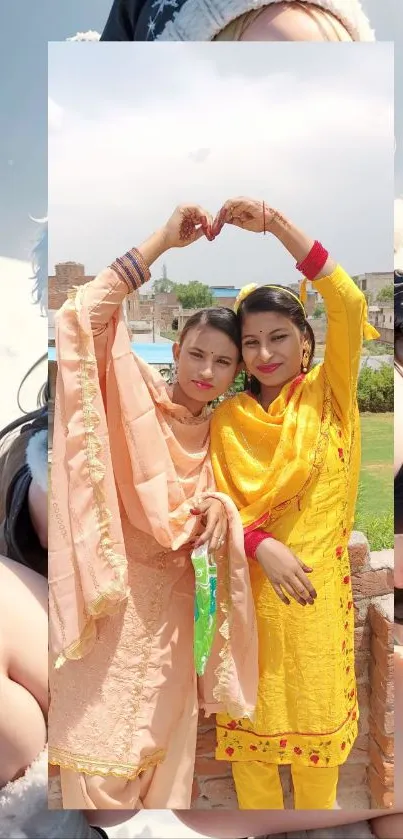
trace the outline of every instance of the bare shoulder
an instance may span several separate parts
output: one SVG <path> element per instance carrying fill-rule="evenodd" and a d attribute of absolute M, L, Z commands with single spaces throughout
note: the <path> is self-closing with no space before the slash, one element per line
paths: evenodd
<path fill-rule="evenodd" d="M 1 608 L 7 603 L 13 603 L 15 610 L 21 614 L 24 604 L 28 601 L 35 601 L 40 609 L 47 609 L 47 603 L 48 595 L 46 579 L 31 569 L 11 559 L 0 555 L 0 622 L 3 609 Z"/>

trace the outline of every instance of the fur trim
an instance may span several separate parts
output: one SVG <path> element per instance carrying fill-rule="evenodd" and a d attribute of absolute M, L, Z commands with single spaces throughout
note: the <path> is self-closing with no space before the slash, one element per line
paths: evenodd
<path fill-rule="evenodd" d="M 244 13 L 262 8 L 273 3 L 281 2 L 281 0 L 186 0 L 180 9 L 166 25 L 162 32 L 157 36 L 156 40 L 173 41 L 210 41 L 231 22 Z M 303 2 L 313 2 L 318 6 L 334 14 L 344 25 L 354 41 L 375 41 L 375 36 L 368 19 L 363 10 L 360 0 L 303 0 Z"/>
<path fill-rule="evenodd" d="M 24 776 L 6 785 L 0 792 L 0 839 L 21 839 L 28 836 L 26 830 L 39 812 L 47 810 L 47 788 L 48 774 L 47 749 L 45 749 L 25 772 Z"/>
<path fill-rule="evenodd" d="M 101 37 L 99 33 L 95 31 L 90 30 L 84 33 L 79 31 L 75 36 L 65 39 L 68 41 L 99 41 Z"/>
<path fill-rule="evenodd" d="M 32 436 L 27 446 L 26 453 L 26 462 L 30 470 L 33 481 L 39 485 L 44 492 L 47 492 L 48 484 L 48 430 L 41 430 Z"/>

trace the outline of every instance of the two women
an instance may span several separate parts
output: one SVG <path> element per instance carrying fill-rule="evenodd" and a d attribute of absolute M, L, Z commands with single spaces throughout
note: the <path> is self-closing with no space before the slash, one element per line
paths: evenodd
<path fill-rule="evenodd" d="M 215 488 L 209 453 L 210 404 L 230 387 L 241 362 L 239 328 L 234 312 L 224 309 L 206 309 L 190 319 L 175 349 L 176 380 L 172 387 L 133 353 L 121 308 L 125 297 L 150 278 L 149 266 L 168 248 L 187 246 L 203 236 L 212 239 L 212 219 L 198 207 L 178 208 L 167 224 L 139 247 L 122 256 L 65 304 L 58 316 L 56 337 L 58 370 L 50 504 L 50 595 L 51 641 L 54 667 L 50 674 L 50 761 L 60 767 L 64 807 L 92 809 L 190 807 L 199 707 L 210 713 L 221 709 L 252 716 L 257 698 L 257 642 L 254 610 L 239 518 L 230 499 L 205 496 Z M 191 560 L 192 547 L 202 538 L 218 560 L 217 627 L 216 642 L 202 681 L 197 683 L 193 659 L 194 605 L 195 578 Z M 206 516 L 206 527 L 201 534 L 200 516 Z"/>
<path fill-rule="evenodd" d="M 54 442 L 51 588 L 52 640 L 57 666 L 52 675 L 51 760 L 61 767 L 65 806 L 110 807 L 189 805 L 195 746 L 197 701 L 191 652 L 193 581 L 189 544 L 196 531 L 190 505 L 210 514 L 210 546 L 218 551 L 224 537 L 223 504 L 230 516 L 228 604 L 231 604 L 233 689 L 239 681 L 247 714 L 218 717 L 218 756 L 232 760 L 240 808 L 282 809 L 283 804 L 277 764 L 292 764 L 297 809 L 334 807 L 339 766 L 346 759 L 356 737 L 358 713 L 354 675 L 353 612 L 347 545 L 353 522 L 359 463 L 359 431 L 356 392 L 362 336 L 374 337 L 366 320 L 365 297 L 318 243 L 314 243 L 279 213 L 260 202 L 240 199 L 227 202 L 215 222 L 198 207 L 179 208 L 165 227 L 137 249 L 128 252 L 65 305 L 58 322 L 59 409 Z M 192 319 L 174 352 L 179 366 L 173 391 L 132 354 L 119 308 L 125 296 L 149 277 L 149 266 L 165 249 L 218 235 L 225 223 L 274 235 L 295 258 L 301 271 L 315 282 L 327 305 L 329 329 L 324 363 L 311 369 L 315 341 L 301 301 L 292 291 L 273 286 L 242 290 L 236 322 L 241 332 L 243 362 L 251 378 L 250 391 L 223 402 L 213 415 L 211 455 L 221 500 L 194 501 L 195 496 L 213 486 L 208 454 L 209 402 L 227 389 L 240 365 L 239 336 L 232 313 L 208 310 Z M 258 621 L 260 682 L 257 713 L 254 717 L 254 628 L 249 589 L 229 495 L 241 513 Z M 212 700 L 203 703 L 208 712 L 234 704 L 234 694 L 223 695 L 220 669 Z"/>

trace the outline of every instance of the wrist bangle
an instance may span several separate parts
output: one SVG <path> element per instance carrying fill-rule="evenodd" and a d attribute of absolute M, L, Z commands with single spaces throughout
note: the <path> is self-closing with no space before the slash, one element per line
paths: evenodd
<path fill-rule="evenodd" d="M 245 535 L 245 551 L 248 557 L 256 560 L 256 552 L 261 542 L 268 538 L 272 538 L 272 534 L 265 532 L 261 530 L 255 530 Z"/>
<path fill-rule="evenodd" d="M 149 280 L 151 274 L 148 266 L 141 253 L 135 247 L 121 257 L 119 257 L 109 266 L 125 281 L 129 288 L 133 291 L 140 287 Z"/>
<path fill-rule="evenodd" d="M 296 267 L 308 280 L 312 281 L 318 275 L 325 265 L 329 255 L 327 250 L 321 245 L 319 241 L 316 240 L 308 255 L 301 263 L 297 263 Z"/>

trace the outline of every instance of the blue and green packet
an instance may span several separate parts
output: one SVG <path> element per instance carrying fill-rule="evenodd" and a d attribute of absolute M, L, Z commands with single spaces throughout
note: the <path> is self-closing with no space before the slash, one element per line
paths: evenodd
<path fill-rule="evenodd" d="M 197 675 L 203 676 L 205 672 L 207 663 L 210 656 L 214 640 L 217 622 L 217 565 L 206 544 L 194 549 L 191 555 L 191 559 L 195 572 L 194 630 L 194 662 Z"/>

